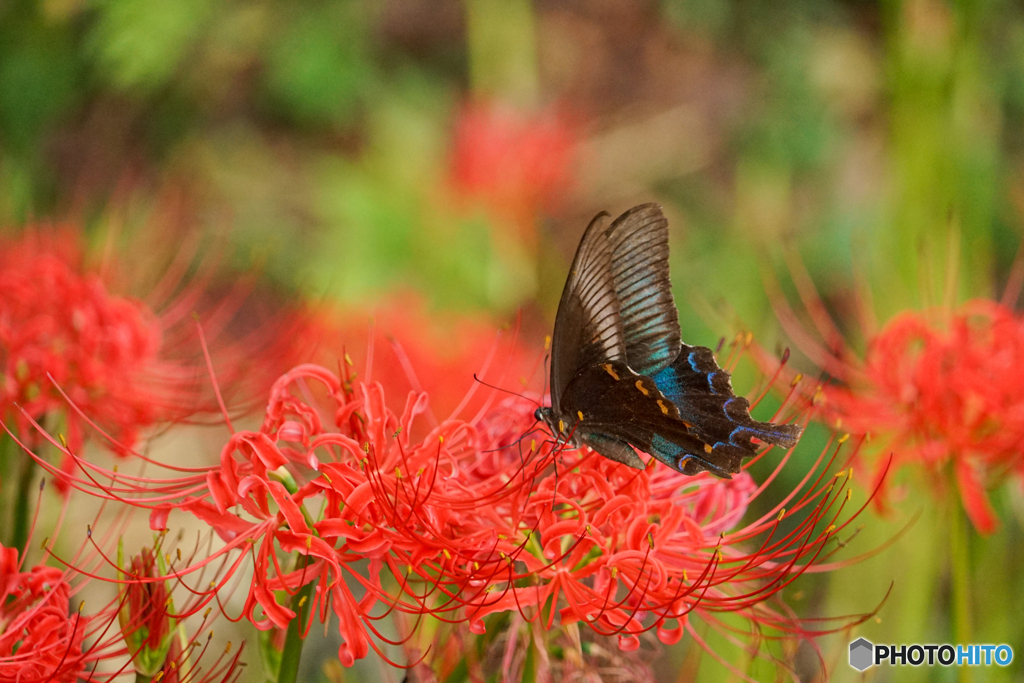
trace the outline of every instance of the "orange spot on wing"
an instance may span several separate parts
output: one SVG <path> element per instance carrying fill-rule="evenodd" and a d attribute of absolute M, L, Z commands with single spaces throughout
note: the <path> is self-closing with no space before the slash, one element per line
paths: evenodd
<path fill-rule="evenodd" d="M 664 404 L 663 400 L 659 399 L 658 398 L 657 402 L 660 409 L 663 414 L 668 415 L 669 411 L 668 407 Z"/>
<path fill-rule="evenodd" d="M 709 454 L 712 453 L 713 449 L 711 445 L 709 444 L 704 444 L 704 451 Z"/>
<path fill-rule="evenodd" d="M 619 375 L 615 371 L 610 363 L 602 364 L 602 368 L 616 381 L 620 379 Z"/>
<path fill-rule="evenodd" d="M 648 390 L 643 386 L 642 380 L 638 379 L 635 383 L 636 388 L 642 393 L 646 396 L 650 395 Z"/>

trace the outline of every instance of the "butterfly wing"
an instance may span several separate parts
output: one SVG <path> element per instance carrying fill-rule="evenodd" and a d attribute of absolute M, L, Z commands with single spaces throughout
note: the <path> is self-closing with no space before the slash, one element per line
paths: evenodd
<path fill-rule="evenodd" d="M 625 361 L 626 353 L 618 299 L 612 275 L 612 248 L 606 233 L 608 214 L 601 213 L 593 219 L 581 239 L 560 300 L 553 333 L 551 369 L 551 395 L 553 408 L 559 409 L 564 389 L 580 368 L 608 361 Z"/>
<path fill-rule="evenodd" d="M 624 362 L 608 362 L 582 369 L 567 386 L 562 405 L 563 413 L 573 422 L 567 426 L 579 440 L 605 456 L 633 467 L 642 467 L 643 463 L 629 445 L 650 454 L 667 465 L 685 474 L 692 475 L 706 470 L 724 478 L 740 471 L 741 460 L 754 454 L 756 448 L 750 443 L 708 442 L 661 392 L 651 378 L 634 373 Z"/>
<path fill-rule="evenodd" d="M 717 449 L 727 444 L 740 447 L 752 456 L 755 451 L 751 438 L 786 448 L 795 447 L 803 428 L 793 424 L 783 425 L 757 421 L 751 418 L 747 398 L 734 396 L 729 373 L 719 367 L 711 350 L 707 348 L 682 345 L 678 355 L 673 363 L 651 377 L 661 393 L 676 406 L 683 419 L 692 424 L 694 433 Z"/>
<path fill-rule="evenodd" d="M 652 375 L 670 365 L 677 356 L 681 345 L 680 328 L 669 276 L 669 260 L 668 221 L 657 204 L 649 203 L 633 207 L 617 218 L 606 231 L 611 250 L 611 273 L 620 307 L 621 323 L 623 329 L 627 362 L 634 371 L 642 375 Z"/>

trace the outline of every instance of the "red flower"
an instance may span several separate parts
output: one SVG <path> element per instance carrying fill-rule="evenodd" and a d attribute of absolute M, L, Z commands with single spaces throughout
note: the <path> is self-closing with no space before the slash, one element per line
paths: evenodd
<path fill-rule="evenodd" d="M 554 111 L 547 111 L 535 116 L 530 116 L 496 103 L 476 103 L 463 107 L 457 120 L 451 169 L 452 183 L 461 195 L 481 200 L 499 217 L 508 219 L 526 232 L 525 236 L 532 240 L 532 227 L 538 210 L 548 208 L 564 195 L 571 182 L 573 157 L 576 145 L 575 137 L 565 117 Z"/>
<path fill-rule="evenodd" d="M 159 314 L 139 300 L 110 292 L 104 278 L 85 267 L 78 234 L 69 228 L 52 233 L 30 229 L 20 239 L 0 241 L 0 420 L 13 423 L 22 440 L 34 441 L 30 420 L 42 420 L 46 415 L 61 414 L 66 425 L 64 433 L 72 451 L 79 452 L 89 423 L 103 430 L 118 455 L 127 455 L 135 445 L 140 431 L 158 422 L 183 420 L 201 413 L 220 413 L 219 401 L 213 396 L 192 314 L 197 309 L 209 312 L 203 318 L 207 335 L 218 335 L 237 309 L 239 297 L 233 294 L 214 304 L 203 304 L 205 282 L 198 278 L 194 284 L 164 282 L 153 294 L 160 301 Z M 235 389 L 243 384 L 260 387 L 261 372 L 288 363 L 280 349 L 256 348 L 244 341 L 215 344 L 212 350 L 224 386 Z M 73 460 L 67 458 L 60 469 L 73 469 Z M 68 478 L 59 476 L 58 485 L 65 486 Z M 271 382 L 264 381 L 260 392 Z"/>
<path fill-rule="evenodd" d="M 991 533 L 999 525 L 987 493 L 1008 475 L 1024 480 L 1024 396 L 1019 389 L 1024 378 L 1024 320 L 1005 305 L 989 300 L 972 300 L 955 310 L 906 311 L 896 316 L 876 333 L 869 322 L 867 352 L 862 358 L 846 344 L 805 274 L 796 269 L 794 278 L 818 336 L 808 331 L 777 288 L 771 293 L 777 315 L 791 337 L 812 361 L 843 384 L 818 389 L 812 399 L 824 419 L 850 433 L 872 437 L 877 449 L 886 455 L 875 466 L 875 483 L 883 489 L 875 501 L 882 506 L 892 498 L 884 472 L 890 460 L 894 466 L 922 467 L 941 493 L 954 481 L 965 511 L 979 533 Z"/>
<path fill-rule="evenodd" d="M 883 437 L 896 465 L 919 464 L 936 476 L 952 468 L 966 512 L 979 531 L 990 534 L 998 524 L 986 492 L 1007 474 L 1024 475 L 1024 396 L 1020 388 L 1024 382 L 1024 321 L 1006 307 L 990 301 L 974 300 L 941 321 L 934 314 L 906 312 L 891 320 L 870 342 L 863 365 L 853 366 L 848 387 L 829 389 L 825 409 L 855 433 L 870 433 Z"/>
<path fill-rule="evenodd" d="M 345 666 L 366 655 L 381 635 L 374 623 L 394 611 L 468 624 L 475 633 L 483 632 L 488 614 L 513 610 L 545 628 L 583 621 L 602 634 L 618 636 L 623 649 L 636 648 L 638 634 L 653 628 L 663 642 L 675 642 L 688 630 L 691 610 L 717 624 L 716 613 L 731 612 L 784 633 L 807 633 L 785 611 L 770 607 L 767 601 L 818 560 L 828 540 L 845 525 L 838 517 L 849 497 L 816 467 L 783 501 L 753 522 L 742 523 L 750 501 L 762 491 L 744 472 L 729 482 L 704 475 L 691 478 L 657 464 L 638 472 L 584 450 L 563 452 L 537 431 L 532 438 L 534 402 L 508 398 L 480 419 L 450 420 L 420 431 L 428 395 L 411 391 L 401 413 L 388 410 L 380 384 L 354 384 L 322 367 L 306 365 L 283 376 L 272 392 L 263 424 L 257 431 L 235 433 L 222 451 L 218 468 L 161 482 L 95 470 L 116 484 L 99 492 L 151 509 L 154 528 L 165 528 L 171 509 L 187 511 L 215 529 L 227 545 L 210 557 L 172 572 L 182 580 L 210 563 L 226 562 L 232 569 L 206 593 L 212 594 L 228 582 L 230 571 L 252 557 L 254 569 L 242 615 L 261 629 L 286 628 L 296 614 L 280 598 L 314 581 L 312 611 L 325 620 L 329 607 L 338 615 L 343 641 L 338 657 Z M 793 529 L 781 532 L 782 520 L 792 520 Z"/>
<path fill-rule="evenodd" d="M 53 567 L 37 566 L 26 572 L 20 571 L 17 549 L 0 547 L 0 681 L 24 683 L 51 681 L 76 681 L 83 672 L 87 659 L 82 647 L 90 618 L 70 611 L 71 586 L 63 572 Z"/>

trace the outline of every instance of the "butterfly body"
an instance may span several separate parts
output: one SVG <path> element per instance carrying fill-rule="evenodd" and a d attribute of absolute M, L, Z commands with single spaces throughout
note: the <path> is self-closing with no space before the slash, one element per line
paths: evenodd
<path fill-rule="evenodd" d="M 796 425 L 778 425 L 751 419 L 747 399 L 733 395 L 729 373 L 719 367 L 710 349 L 682 344 L 668 273 L 667 222 L 657 204 L 644 204 L 629 210 L 608 226 L 606 214 L 599 214 L 590 224 L 579 245 L 559 304 L 552 344 L 551 407 L 538 409 L 536 417 L 546 423 L 559 441 L 575 446 L 585 445 L 611 459 L 635 468 L 645 467 L 636 450 L 643 451 L 686 475 L 707 471 L 726 478 L 739 471 L 743 459 L 757 452 L 751 438 L 789 448 L 796 444 L 802 430 Z"/>

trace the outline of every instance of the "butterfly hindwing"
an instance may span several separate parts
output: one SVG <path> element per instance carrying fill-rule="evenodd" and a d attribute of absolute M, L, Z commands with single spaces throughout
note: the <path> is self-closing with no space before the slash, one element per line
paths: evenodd
<path fill-rule="evenodd" d="M 715 447 L 703 440 L 667 397 L 662 394 L 651 378 L 634 373 L 625 363 L 607 362 L 582 369 L 566 388 L 561 407 L 569 422 L 565 429 L 572 432 L 575 438 L 614 460 L 636 467 L 642 466 L 642 461 L 624 456 L 622 446 L 628 444 L 654 456 L 669 466 L 688 475 L 708 470 L 722 477 L 738 472 L 743 457 L 750 454 L 730 442 Z"/>
<path fill-rule="evenodd" d="M 707 348 L 683 345 L 674 363 L 651 377 L 661 392 L 674 404 L 700 437 L 715 447 L 727 444 L 739 447 L 752 456 L 757 449 L 751 442 L 752 437 L 787 449 L 795 446 L 802 430 L 797 425 L 781 425 L 753 420 L 749 413 L 749 401 L 732 393 L 730 374 L 719 367 L 711 350 Z"/>

